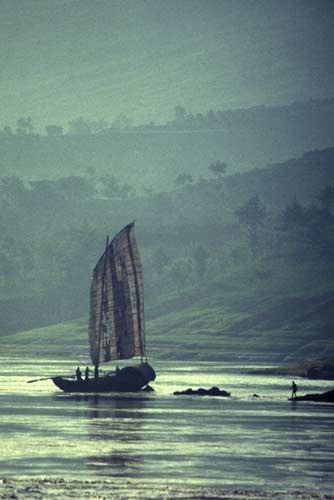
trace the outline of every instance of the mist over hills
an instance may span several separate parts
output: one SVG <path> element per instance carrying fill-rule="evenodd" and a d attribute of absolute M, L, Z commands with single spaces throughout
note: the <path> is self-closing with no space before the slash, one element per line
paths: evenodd
<path fill-rule="evenodd" d="M 9 350 L 14 343 L 31 348 L 54 342 L 59 353 L 64 345 L 73 353 L 72 333 L 86 342 L 85 328 L 91 271 L 104 248 L 106 233 L 112 235 L 134 218 L 144 267 L 148 326 L 153 350 L 167 357 L 192 356 L 205 352 L 209 359 L 222 359 L 219 350 L 234 354 L 263 352 L 268 361 L 278 352 L 281 357 L 297 350 L 301 353 L 334 353 L 333 332 L 334 234 L 334 109 L 332 60 L 334 3 L 330 0 L 234 0 L 97 0 L 28 0 L 22 1 L 0 0 L 0 55 L 2 104 L 0 122 L 0 332 Z M 42 332 L 26 332 L 28 328 L 47 326 Z"/>
<path fill-rule="evenodd" d="M 221 159 L 228 164 L 228 173 L 232 174 L 266 166 L 269 163 L 281 162 L 290 158 L 301 156 L 305 151 L 330 147 L 334 141 L 333 133 L 334 99 L 315 100 L 278 107 L 259 107 L 195 115 L 185 112 L 183 118 L 160 126 L 153 125 L 121 129 L 107 128 L 96 134 L 44 136 L 33 134 L 17 135 L 0 133 L 0 167 L 2 175 L 17 175 L 27 179 L 57 178 L 72 175 L 84 175 L 92 171 L 96 174 L 111 174 L 128 183 L 140 193 L 149 188 L 154 190 L 171 189 L 175 178 L 181 173 L 187 173 L 196 178 L 206 176 L 208 164 Z"/>
<path fill-rule="evenodd" d="M 1 78 L 0 91 L 2 98 L 1 125 L 12 124 L 18 116 L 31 116 L 33 121 L 43 126 L 49 123 L 63 124 L 76 117 L 82 115 L 91 119 L 113 120 L 123 113 L 135 124 L 153 121 L 163 123 L 170 119 L 174 105 L 181 104 L 192 113 L 205 112 L 211 109 L 245 108 L 260 104 L 281 105 L 295 101 L 333 96 L 332 48 L 333 44 L 333 2 L 329 0 L 306 1 L 292 0 L 223 1 L 219 0 L 131 0 L 114 1 L 28 0 L 23 1 L 1 0 L 0 35 L 1 48 L 0 55 Z M 322 146 L 309 144 L 306 150 Z"/>
<path fill-rule="evenodd" d="M 103 249 L 105 234 L 114 233 L 136 217 L 136 230 L 144 265 L 147 314 L 153 349 L 172 357 L 176 355 L 166 341 L 164 332 L 171 332 L 184 347 L 176 350 L 187 356 L 203 344 L 209 359 L 220 358 L 215 350 L 218 343 L 226 355 L 261 352 L 271 360 L 273 342 L 280 346 L 280 357 L 288 355 L 290 349 L 303 348 L 300 353 L 334 351 L 334 346 L 330 341 L 333 324 L 331 308 L 334 238 L 334 215 L 330 197 L 328 208 L 323 207 L 319 195 L 326 187 L 334 185 L 334 147 L 323 150 L 307 152 L 299 158 L 243 173 L 199 180 L 168 191 L 137 196 L 106 197 L 91 189 L 78 177 L 23 185 L 17 178 L 10 182 L 5 178 L 1 178 L 1 257 L 0 264 L 1 306 L 0 333 L 4 335 L 87 316 L 90 274 Z M 266 217 L 259 226 L 256 247 L 249 238 L 249 227 L 241 224 L 236 212 L 255 197 L 266 212 Z M 79 331 L 85 340 L 85 321 L 81 319 Z"/>

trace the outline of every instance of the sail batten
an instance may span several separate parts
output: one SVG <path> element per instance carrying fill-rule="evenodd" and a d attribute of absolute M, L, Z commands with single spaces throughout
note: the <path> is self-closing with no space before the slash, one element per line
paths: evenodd
<path fill-rule="evenodd" d="M 102 362 L 118 359 L 128 359 L 136 356 L 145 357 L 144 326 L 143 277 L 141 261 L 134 233 L 134 222 L 121 230 L 117 235 L 107 246 L 104 253 L 97 263 L 93 272 L 90 294 L 89 338 L 92 363 L 96 365 Z"/>

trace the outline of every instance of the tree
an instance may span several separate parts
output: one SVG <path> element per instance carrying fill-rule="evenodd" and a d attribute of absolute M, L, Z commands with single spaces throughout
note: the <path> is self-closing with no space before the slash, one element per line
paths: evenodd
<path fill-rule="evenodd" d="M 211 173 L 216 177 L 220 177 L 224 174 L 226 173 L 227 168 L 228 168 L 226 163 L 221 161 L 217 161 L 215 162 L 210 164 L 208 168 Z"/>
<path fill-rule="evenodd" d="M 30 116 L 28 117 L 21 117 L 17 119 L 17 126 L 16 131 L 17 135 L 25 136 L 26 135 L 32 135 L 34 130 L 34 126 L 32 122 L 32 118 Z"/>
<path fill-rule="evenodd" d="M 130 197 L 133 193 L 133 188 L 129 185 L 125 183 L 121 183 L 115 176 L 111 175 L 106 175 L 98 178 L 98 184 L 101 186 L 100 191 L 102 195 L 109 198 L 113 198 L 126 199 Z"/>
<path fill-rule="evenodd" d="M 72 120 L 68 123 L 68 130 L 69 134 L 78 135 L 87 135 L 92 133 L 91 127 L 89 121 L 82 117 L 79 117 L 79 118 Z"/>
<path fill-rule="evenodd" d="M 105 120 L 98 120 L 96 121 L 87 119 L 83 117 L 79 117 L 79 118 L 72 120 L 68 123 L 69 127 L 68 130 L 69 134 L 78 135 L 88 135 L 97 133 L 106 128 L 108 124 Z"/>
<path fill-rule="evenodd" d="M 70 177 L 61 178 L 55 181 L 54 181 L 56 188 L 57 192 L 61 194 L 62 197 L 68 200 L 79 199 L 91 198 L 95 195 L 95 191 L 94 187 L 90 184 L 88 180 L 82 177 L 78 176 L 68 176 Z"/>
<path fill-rule="evenodd" d="M 302 205 L 298 201 L 295 197 L 292 202 L 287 204 L 284 209 L 281 216 L 282 221 L 283 229 L 290 230 L 295 230 L 300 227 L 305 225 L 307 219 L 307 215 L 306 211 Z"/>
<path fill-rule="evenodd" d="M 286 238 L 281 241 L 281 247 L 290 249 L 289 254 L 293 256 L 299 256 L 304 251 L 305 247 L 307 226 L 309 219 L 309 214 L 307 209 L 300 204 L 296 197 L 291 202 L 286 205 L 280 215 L 280 220 L 281 224 L 279 228 L 288 233 Z"/>
<path fill-rule="evenodd" d="M 324 209 L 328 211 L 331 211 L 332 207 L 334 204 L 334 184 L 330 184 L 326 186 L 319 192 L 318 199 L 319 200 L 322 207 Z"/>
<path fill-rule="evenodd" d="M 260 200 L 258 196 L 254 196 L 244 203 L 235 213 L 238 218 L 240 225 L 245 227 L 248 233 L 249 241 L 251 250 L 254 256 L 257 256 L 258 251 L 259 235 L 259 229 L 262 224 L 267 216 L 267 211 L 264 205 L 262 205 Z"/>
<path fill-rule="evenodd" d="M 4 126 L 3 130 L 1 131 L 1 135 L 5 137 L 12 137 L 13 135 L 13 133 L 11 127 L 7 125 L 8 126 Z"/>
<path fill-rule="evenodd" d="M 315 249 L 322 254 L 333 255 L 334 239 L 334 218 L 332 214 L 329 210 L 312 205 L 307 210 L 307 228 L 306 235 L 307 241 L 311 244 L 311 248 Z"/>
<path fill-rule="evenodd" d="M 60 201 L 62 197 L 62 193 L 57 190 L 57 186 L 56 182 L 51 180 L 44 179 L 42 180 L 30 181 L 29 184 L 31 187 L 31 199 L 33 206 L 43 210 L 47 207 L 53 207 Z"/>
<path fill-rule="evenodd" d="M 196 271 L 197 273 L 199 278 L 202 279 L 207 269 L 207 266 L 209 257 L 209 253 L 206 247 L 203 246 L 198 244 L 194 247 L 192 255 L 193 260 L 195 264 Z"/>
<path fill-rule="evenodd" d="M 25 195 L 27 191 L 23 181 L 20 177 L 16 176 L 7 176 L 0 179 L 0 194 L 1 198 L 5 200 L 10 206 L 15 206 L 24 199 L 25 199 Z"/>
<path fill-rule="evenodd" d="M 45 128 L 46 134 L 49 136 L 59 136 L 63 135 L 63 129 L 61 126 L 53 125 L 46 125 Z"/>
<path fill-rule="evenodd" d="M 160 273 L 170 262 L 170 261 L 169 257 L 164 248 L 165 247 L 160 247 L 153 253 L 152 258 L 154 267 L 156 267 L 159 272 Z"/>
<path fill-rule="evenodd" d="M 190 174 L 182 173 L 181 173 L 174 179 L 174 183 L 176 186 L 180 186 L 191 183 L 193 182 L 193 178 Z"/>
<path fill-rule="evenodd" d="M 173 288 L 175 287 L 179 290 L 183 289 L 187 284 L 189 280 L 189 277 L 191 273 L 191 265 L 188 259 L 183 258 L 173 262 L 169 269 L 169 274 Z"/>
<path fill-rule="evenodd" d="M 111 128 L 118 129 L 125 129 L 130 127 L 131 125 L 131 119 L 126 116 L 125 114 L 121 113 L 116 118 L 112 123 L 111 126 Z"/>
<path fill-rule="evenodd" d="M 174 108 L 175 116 L 175 123 L 180 125 L 184 124 L 186 117 L 187 114 L 185 108 L 179 105 Z"/>
<path fill-rule="evenodd" d="M 0 251 L 0 281 L 1 285 L 5 284 L 6 280 L 10 280 L 11 284 L 17 277 L 18 266 L 12 254 L 7 253 L 2 249 Z"/>

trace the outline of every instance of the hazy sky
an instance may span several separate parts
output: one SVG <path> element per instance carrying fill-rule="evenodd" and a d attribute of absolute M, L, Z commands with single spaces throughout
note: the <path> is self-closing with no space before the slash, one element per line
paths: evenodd
<path fill-rule="evenodd" d="M 17 117 L 30 115 L 37 124 L 43 125 L 52 123 L 64 125 L 70 120 L 79 116 L 110 121 L 123 113 L 135 122 L 164 121 L 172 117 L 174 106 L 178 104 L 195 113 L 209 110 L 251 106 L 259 104 L 279 104 L 306 99 L 333 95 L 334 79 L 332 66 L 334 1 L 318 0 L 87 0 L 0 0 L 0 82 L 1 112 L 0 125 L 15 123 Z"/>

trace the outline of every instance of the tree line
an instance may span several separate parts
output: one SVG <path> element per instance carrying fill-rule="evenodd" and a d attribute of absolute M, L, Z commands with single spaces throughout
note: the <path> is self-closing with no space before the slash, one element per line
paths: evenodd
<path fill-rule="evenodd" d="M 0 131 L 0 137 L 44 135 L 54 137 L 65 135 L 82 135 L 103 134 L 118 130 L 205 130 L 224 129 L 227 133 L 232 129 L 242 129 L 251 123 L 253 128 L 262 127 L 269 122 L 276 126 L 283 127 L 294 118 L 297 124 L 304 117 L 306 121 L 316 116 L 325 124 L 333 112 L 334 100 L 330 99 L 321 99 L 304 102 L 296 102 L 288 106 L 275 107 L 257 106 L 247 109 L 215 110 L 211 109 L 205 112 L 193 112 L 180 105 L 175 106 L 170 120 L 163 123 L 156 123 L 152 122 L 139 124 L 135 124 L 129 117 L 121 113 L 113 119 L 96 119 L 80 116 L 68 121 L 67 125 L 51 123 L 42 127 L 34 122 L 31 116 L 21 116 L 17 118 L 15 126 L 4 125 Z"/>
<path fill-rule="evenodd" d="M 302 204 L 295 198 L 275 212 L 264 204 L 258 195 L 249 198 L 212 225 L 210 212 L 203 220 L 184 220 L 179 216 L 161 226 L 161 220 L 170 210 L 167 200 L 172 199 L 173 193 L 132 199 L 132 212 L 140 213 L 139 236 L 145 275 L 145 287 L 148 303 L 153 302 L 160 294 L 179 293 L 187 289 L 217 283 L 237 282 L 236 277 L 254 270 L 256 280 L 268 279 L 275 261 L 282 267 L 302 263 L 312 266 L 330 266 L 334 247 L 334 185 L 330 184 L 322 189 L 314 199 L 307 204 Z M 95 184 L 100 183 L 106 187 L 107 180 L 98 178 L 94 181 L 81 177 L 72 177 L 51 181 L 47 180 L 25 183 L 19 177 L 5 177 L 0 180 L 0 292 L 2 299 L 28 296 L 45 297 L 44 307 L 54 311 L 56 302 L 59 321 L 72 312 L 86 314 L 91 271 L 101 253 L 106 227 L 120 228 L 124 221 L 128 189 L 115 185 L 114 196 L 107 188 L 108 198 L 102 196 Z M 206 210 L 206 199 L 217 197 L 217 181 L 213 179 L 197 186 L 195 201 L 191 195 L 184 203 L 197 202 L 202 213 Z M 177 198 L 183 197 L 182 189 Z M 101 206 L 105 215 L 101 217 Z"/>

